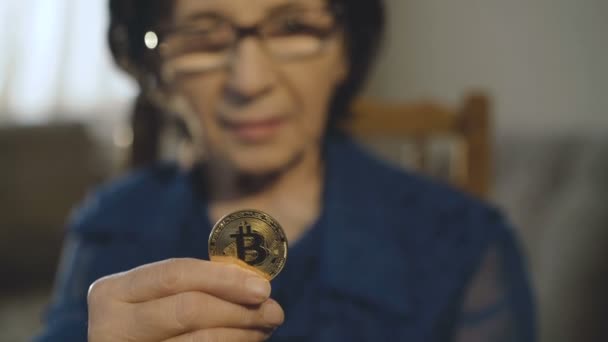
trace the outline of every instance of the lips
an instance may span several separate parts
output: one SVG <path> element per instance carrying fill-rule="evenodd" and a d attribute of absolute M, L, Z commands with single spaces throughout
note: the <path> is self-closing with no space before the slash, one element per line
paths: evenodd
<path fill-rule="evenodd" d="M 274 118 L 250 120 L 228 120 L 224 119 L 220 120 L 221 125 L 240 140 L 248 142 L 259 142 L 270 139 L 278 132 L 280 128 L 285 122 L 285 118 L 279 117 L 274 117 Z"/>

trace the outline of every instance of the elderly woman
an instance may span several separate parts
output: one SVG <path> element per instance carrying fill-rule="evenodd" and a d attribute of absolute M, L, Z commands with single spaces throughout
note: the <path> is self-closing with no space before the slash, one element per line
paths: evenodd
<path fill-rule="evenodd" d="M 178 115 L 186 124 L 196 160 L 189 168 L 158 162 L 137 169 L 125 178 L 100 189 L 84 205 L 71 223 L 53 300 L 40 341 L 232 341 L 528 341 L 534 340 L 532 301 L 524 268 L 511 229 L 495 209 L 456 191 L 389 166 L 368 155 L 337 128 L 348 113 L 348 105 L 364 80 L 382 33 L 383 15 L 381 0 L 111 0 L 110 41 L 115 60 L 141 84 L 140 108 L 158 108 Z M 271 284 L 260 276 L 241 267 L 207 260 L 207 240 L 213 223 L 227 213 L 250 207 L 268 212 L 281 223 L 292 246 L 286 268 Z"/>

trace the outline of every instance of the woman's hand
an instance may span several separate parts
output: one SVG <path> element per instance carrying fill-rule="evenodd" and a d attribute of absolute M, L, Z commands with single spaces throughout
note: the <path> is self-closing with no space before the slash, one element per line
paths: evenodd
<path fill-rule="evenodd" d="M 88 338 L 90 342 L 153 341 L 179 342 L 188 341 L 262 341 L 268 338 L 274 329 L 283 323 L 284 313 L 278 303 L 269 298 L 271 290 L 269 282 L 253 272 L 244 269 L 236 265 L 191 259 L 172 259 L 139 267 L 129 271 L 102 278 L 91 285 L 88 296 L 88 307 L 89 315 Z"/>

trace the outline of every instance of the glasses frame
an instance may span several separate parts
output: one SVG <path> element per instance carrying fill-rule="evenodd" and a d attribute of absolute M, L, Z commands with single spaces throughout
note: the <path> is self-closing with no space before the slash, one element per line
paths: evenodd
<path fill-rule="evenodd" d="M 238 45 L 245 39 L 251 37 L 256 37 L 261 44 L 261 46 L 271 58 L 281 61 L 291 61 L 301 59 L 309 58 L 320 54 L 324 51 L 328 41 L 343 27 L 342 10 L 337 6 L 324 6 L 324 7 L 312 9 L 303 9 L 298 11 L 305 12 L 316 11 L 325 12 L 331 16 L 333 21 L 331 26 L 321 38 L 321 43 L 318 49 L 312 53 L 296 56 L 278 56 L 267 48 L 267 38 L 264 34 L 264 26 L 279 16 L 269 16 L 252 25 L 239 25 L 226 18 L 220 17 L 223 20 L 230 26 L 234 33 L 234 39 L 231 44 L 227 49 L 227 54 L 233 54 Z M 167 57 L 163 55 L 162 51 L 170 35 L 176 34 L 188 27 L 185 23 L 184 25 L 159 27 L 149 31 L 145 34 L 147 35 L 151 33 L 155 35 L 156 44 L 150 46 L 146 43 L 147 49 L 155 52 L 159 61 L 163 64 L 167 61 Z M 229 62 L 229 57 L 225 62 L 218 65 L 198 72 L 209 71 L 224 68 Z"/>

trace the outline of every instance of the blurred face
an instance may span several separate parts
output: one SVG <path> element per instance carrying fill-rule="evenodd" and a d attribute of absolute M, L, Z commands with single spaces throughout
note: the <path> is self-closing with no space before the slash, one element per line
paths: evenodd
<path fill-rule="evenodd" d="M 190 109 L 190 122 L 197 126 L 193 130 L 200 132 L 200 140 L 208 158 L 244 173 L 263 174 L 279 170 L 309 154 L 318 154 L 327 116 L 327 109 L 335 88 L 344 80 L 347 71 L 342 34 L 324 0 L 177 0 L 172 25 L 175 29 L 163 39 L 163 71 L 173 91 L 184 99 Z"/>

